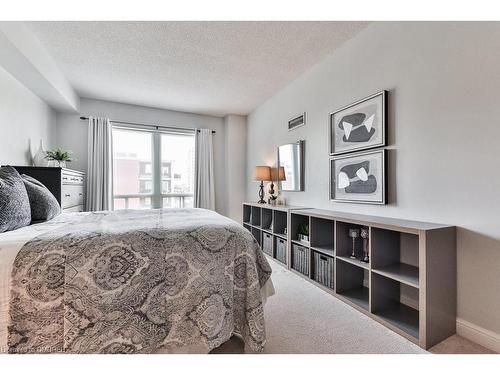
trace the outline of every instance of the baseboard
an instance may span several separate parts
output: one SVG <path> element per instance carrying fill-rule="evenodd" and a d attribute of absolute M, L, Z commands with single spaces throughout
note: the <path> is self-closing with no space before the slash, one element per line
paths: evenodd
<path fill-rule="evenodd" d="M 482 346 L 495 352 L 500 353 L 500 335 L 492 331 L 485 329 L 474 324 L 459 318 L 457 318 L 456 326 L 458 335 L 463 337 Z"/>

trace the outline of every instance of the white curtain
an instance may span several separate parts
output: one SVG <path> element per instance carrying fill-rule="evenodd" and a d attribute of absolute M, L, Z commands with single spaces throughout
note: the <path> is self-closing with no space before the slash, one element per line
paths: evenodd
<path fill-rule="evenodd" d="M 215 190 L 214 173 L 213 150 L 212 129 L 200 129 L 196 131 L 196 165 L 195 169 L 196 173 L 196 178 L 194 196 L 194 206 L 200 208 L 215 210 Z"/>
<path fill-rule="evenodd" d="M 89 117 L 88 142 L 88 160 L 87 183 L 86 206 L 87 211 L 113 210 L 112 161 L 112 126 L 108 118 Z"/>

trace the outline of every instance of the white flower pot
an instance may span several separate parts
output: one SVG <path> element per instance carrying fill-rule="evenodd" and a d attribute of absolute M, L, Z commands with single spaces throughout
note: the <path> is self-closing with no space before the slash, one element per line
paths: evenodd
<path fill-rule="evenodd" d="M 301 234 L 297 234 L 298 240 L 304 242 L 309 242 L 309 236 L 308 236 Z"/>
<path fill-rule="evenodd" d="M 66 168 L 66 161 L 51 160 L 48 162 L 48 166 L 51 167 L 55 167 Z"/>

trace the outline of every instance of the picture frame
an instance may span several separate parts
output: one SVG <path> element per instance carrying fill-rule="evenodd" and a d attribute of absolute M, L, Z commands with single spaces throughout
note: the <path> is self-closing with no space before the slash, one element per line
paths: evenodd
<path fill-rule="evenodd" d="M 339 109 L 333 112 L 329 115 L 329 152 L 330 156 L 334 156 L 356 151 L 361 151 L 383 146 L 386 146 L 387 140 L 387 100 L 388 92 L 383 90 Z"/>
<path fill-rule="evenodd" d="M 387 176 L 386 172 L 387 166 L 387 162 L 386 149 L 349 154 L 333 157 L 329 159 L 329 197 L 331 201 L 353 203 L 363 203 L 383 205 L 387 203 Z"/>

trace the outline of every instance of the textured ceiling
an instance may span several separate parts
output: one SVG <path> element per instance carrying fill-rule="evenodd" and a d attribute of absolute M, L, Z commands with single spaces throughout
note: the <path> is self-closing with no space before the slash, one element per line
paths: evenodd
<path fill-rule="evenodd" d="M 212 115 L 247 114 L 308 68 L 336 49 L 341 43 L 352 37 L 367 25 L 362 22 L 30 22 L 29 25 L 54 58 L 70 82 L 81 97 L 91 98 Z"/>

